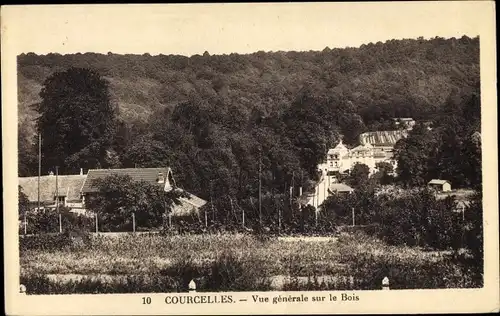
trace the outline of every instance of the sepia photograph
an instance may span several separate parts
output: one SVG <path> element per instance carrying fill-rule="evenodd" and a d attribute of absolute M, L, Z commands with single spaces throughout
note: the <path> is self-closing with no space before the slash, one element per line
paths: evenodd
<path fill-rule="evenodd" d="M 363 301 L 363 291 L 483 289 L 485 285 L 485 212 L 498 214 L 498 202 L 485 204 L 485 173 L 496 170 L 485 165 L 485 134 L 497 133 L 484 127 L 485 113 L 496 113 L 496 100 L 485 105 L 482 61 L 483 35 L 472 26 L 448 31 L 412 28 L 396 30 L 403 17 L 387 22 L 377 10 L 372 21 L 356 21 L 347 15 L 347 8 L 364 10 L 352 15 L 363 18 L 375 4 L 311 4 L 311 8 L 322 20 L 306 19 L 297 27 L 300 4 L 166 5 L 149 7 L 151 22 L 114 39 L 124 45 L 106 44 L 96 32 L 112 37 L 115 31 L 88 25 L 84 32 L 77 24 L 92 19 L 78 6 L 53 7 L 54 17 L 66 31 L 56 45 L 17 45 L 27 49 L 13 51 L 15 96 L 9 110 L 15 112 L 8 133 L 17 138 L 14 165 L 8 165 L 17 180 L 7 182 L 16 199 L 9 208 L 15 228 L 18 293 L 21 297 L 39 296 L 162 293 L 162 305 L 242 303 L 284 305 Z M 257 18 L 238 22 L 239 14 L 226 14 L 242 5 L 259 14 L 274 6 L 279 22 L 265 22 L 244 34 L 241 24 L 259 23 Z M 102 17 L 104 12 L 131 13 L 134 6 L 94 6 L 95 17 Z M 347 23 L 340 29 L 327 23 L 322 7 L 332 12 L 338 7 L 336 24 Z M 137 296 L 137 305 L 151 305 L 151 296 Z M 221 9 L 222 22 L 207 14 Z M 46 19 L 51 9 L 41 6 L 41 19 Z M 213 39 L 204 41 L 209 30 L 218 30 Z M 73 20 L 59 15 L 66 11 L 74 13 Z M 204 24 L 215 23 L 206 31 L 200 31 Z M 138 40 L 149 31 L 152 39 Z M 448 14 L 463 8 L 457 4 Z M 285 33 L 275 46 L 271 42 Z M 260 33 L 267 28 L 272 35 Z M 340 32 L 352 28 L 352 34 Z"/>

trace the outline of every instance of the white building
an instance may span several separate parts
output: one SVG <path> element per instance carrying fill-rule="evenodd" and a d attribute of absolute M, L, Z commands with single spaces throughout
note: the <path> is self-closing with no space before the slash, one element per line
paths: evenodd
<path fill-rule="evenodd" d="M 374 173 L 376 170 L 376 163 L 381 162 L 387 162 L 393 165 L 394 171 L 397 166 L 392 154 L 393 146 L 374 146 L 369 143 L 360 145 L 351 149 L 347 148 L 341 141 L 336 147 L 329 150 L 327 154 L 326 165 L 321 166 L 329 173 L 346 173 L 350 171 L 355 164 L 359 163 L 367 165 L 370 169 L 370 173 Z"/>

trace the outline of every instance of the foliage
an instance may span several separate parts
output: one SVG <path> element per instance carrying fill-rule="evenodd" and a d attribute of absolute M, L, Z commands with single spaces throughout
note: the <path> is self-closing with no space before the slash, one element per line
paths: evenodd
<path fill-rule="evenodd" d="M 423 124 L 417 124 L 406 139 L 400 140 L 396 145 L 394 155 L 398 162 L 398 176 L 400 181 L 409 186 L 422 185 L 435 178 L 449 180 L 454 187 L 472 187 L 478 190 L 481 186 L 482 180 L 481 153 L 481 139 L 480 134 L 481 124 L 480 92 L 478 83 L 469 90 L 451 95 L 445 105 L 441 108 L 430 129 Z"/>
<path fill-rule="evenodd" d="M 95 71 L 83 68 L 70 68 L 63 72 L 56 72 L 46 79 L 40 92 L 41 102 L 36 105 L 36 109 L 39 114 L 37 121 L 37 129 L 42 138 L 42 153 L 45 169 L 60 165 L 62 173 L 75 172 L 82 167 L 86 168 L 105 167 L 109 165 L 107 159 L 110 154 L 109 150 L 113 136 L 116 111 L 112 105 L 107 81 L 106 81 Z"/>
<path fill-rule="evenodd" d="M 358 189 L 366 185 L 369 178 L 370 170 L 368 166 L 364 164 L 360 163 L 356 163 L 351 169 L 349 173 L 349 175 L 346 180 L 347 183 L 353 187 Z"/>
<path fill-rule="evenodd" d="M 458 38 L 408 39 L 366 44 L 358 48 L 329 49 L 319 52 L 261 52 L 245 55 L 150 56 L 103 54 L 49 55 L 22 54 L 18 57 L 20 102 L 20 173 L 34 176 L 33 144 L 27 141 L 33 134 L 28 123 L 35 115 L 28 105 L 39 102 L 40 117 L 37 128 L 43 132 L 44 169 L 59 165 L 64 173 L 87 166 L 152 167 L 168 164 L 174 171 L 177 183 L 186 190 L 209 201 L 199 215 L 183 219 L 175 225 L 185 232 L 248 230 L 287 234 L 331 234 L 339 224 L 349 223 L 353 206 L 356 223 L 364 224 L 389 218 L 400 210 L 409 216 L 405 223 L 417 230 L 423 226 L 416 219 L 431 218 L 442 219 L 440 213 L 414 214 L 401 206 L 406 202 L 416 204 L 415 210 L 425 211 L 428 206 L 442 205 L 405 198 L 390 202 L 374 198 L 373 189 L 392 181 L 388 165 L 378 165 L 379 171 L 368 180 L 364 166 L 355 166 L 349 181 L 361 191 L 345 199 L 334 197 L 318 216 L 310 209 L 300 210 L 297 202 L 299 187 L 306 193 L 311 192 L 319 176 L 316 169 L 330 147 L 342 137 L 348 145 L 356 145 L 359 133 L 371 130 L 396 128 L 393 117 L 404 117 L 431 121 L 432 131 L 424 123 L 415 126 L 407 138 L 397 143 L 394 154 L 398 164 L 398 181 L 408 186 L 419 186 L 434 178 L 449 179 L 454 187 L 481 187 L 480 96 L 479 83 L 479 38 Z M 148 196 L 158 194 L 139 184 L 126 184 L 124 188 L 116 181 L 109 187 L 108 198 L 97 198 L 94 209 L 102 213 L 105 230 L 131 230 L 131 212 L 136 213 L 138 228 L 162 225 L 163 196 L 148 201 Z M 418 241 L 410 241 L 410 232 L 402 232 L 398 242 L 425 243 L 419 233 Z M 448 234 L 451 221 L 446 219 L 438 234 Z M 450 245 L 443 235 L 441 245 Z M 114 111 L 111 101 L 118 106 L 119 112 Z M 153 203 L 151 208 L 145 208 L 146 201 Z M 113 191 L 120 197 L 110 197 Z M 41 89 L 41 100 L 36 96 Z"/>
<path fill-rule="evenodd" d="M 24 215 L 28 213 L 30 208 L 29 205 L 29 200 L 27 196 L 23 191 L 22 187 L 19 184 L 18 186 L 18 208 L 19 212 L 18 213 L 19 215 L 19 219 L 24 218 Z"/>
<path fill-rule="evenodd" d="M 56 209 L 47 208 L 38 210 L 29 211 L 26 213 L 27 227 L 27 234 L 59 233 L 60 225 L 62 229 L 62 232 L 67 232 L 90 231 L 94 228 L 94 220 L 84 215 L 81 215 L 70 212 L 69 208 L 61 206 L 57 212 Z M 20 211 L 19 215 L 20 219 L 24 221 L 24 213 Z M 20 230 L 20 234 L 24 234 L 24 230 Z M 61 225 L 59 222 L 61 219 Z"/>
<path fill-rule="evenodd" d="M 111 175 L 101 179 L 96 179 L 93 185 L 97 188 L 98 192 L 89 196 L 86 202 L 86 207 L 90 210 L 98 214 L 100 224 L 99 231 L 132 230 L 132 214 L 134 214 L 136 223 L 136 227 L 156 228 L 162 226 L 166 217 L 174 205 L 180 203 L 178 198 L 185 195 L 175 190 L 166 192 L 159 186 L 143 181 L 134 181 L 129 175 Z"/>
<path fill-rule="evenodd" d="M 377 170 L 372 176 L 371 178 L 381 185 L 388 185 L 393 183 L 395 179 L 394 178 L 394 168 L 392 164 L 384 161 L 385 162 L 376 162 L 375 166 Z"/>

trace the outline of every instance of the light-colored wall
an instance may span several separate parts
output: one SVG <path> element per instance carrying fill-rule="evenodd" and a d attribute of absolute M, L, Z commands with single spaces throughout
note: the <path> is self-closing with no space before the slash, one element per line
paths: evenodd
<path fill-rule="evenodd" d="M 397 167 L 397 163 L 392 157 L 391 148 L 387 147 L 375 147 L 367 153 L 366 152 L 364 156 L 360 154 L 359 156 L 351 152 L 341 153 L 337 154 L 340 159 L 335 159 L 332 157 L 336 154 L 327 154 L 326 168 L 327 166 L 328 171 L 337 171 L 342 172 L 353 167 L 357 163 L 361 163 L 367 165 L 370 169 L 370 173 L 376 172 L 376 162 L 388 162 L 392 164 L 395 170 Z M 374 158 L 374 152 L 384 152 L 386 156 Z M 320 169 L 323 169 L 323 165 L 321 165 Z M 344 156 L 348 156 L 347 157 L 343 159 Z"/>
<path fill-rule="evenodd" d="M 451 191 L 451 185 L 448 183 L 444 183 L 446 184 L 443 184 L 442 188 L 443 192 L 446 192 Z"/>

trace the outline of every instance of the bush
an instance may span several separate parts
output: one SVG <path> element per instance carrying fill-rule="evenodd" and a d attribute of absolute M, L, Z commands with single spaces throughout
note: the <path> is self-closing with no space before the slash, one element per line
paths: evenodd
<path fill-rule="evenodd" d="M 99 278 L 87 276 L 79 280 L 72 280 L 68 281 L 58 280 L 51 280 L 46 276 L 34 274 L 35 275 L 21 275 L 20 279 L 20 283 L 26 285 L 26 294 L 87 294 L 110 293 L 142 293 L 175 292 L 177 289 L 177 283 L 171 278 L 155 274 L 151 276 L 141 275 L 128 276 L 124 278 L 117 278 L 110 280 L 104 280 Z"/>
<path fill-rule="evenodd" d="M 51 251 L 56 250 L 61 250 L 69 247 L 72 245 L 72 241 L 70 237 L 66 234 L 61 234 L 57 233 L 55 234 L 44 234 L 38 235 L 20 236 L 20 251 L 31 250 Z"/>
<path fill-rule="evenodd" d="M 265 291 L 270 290 L 271 282 L 268 278 L 268 274 L 263 269 L 263 265 L 255 258 L 251 256 L 243 258 L 238 258 L 233 254 L 229 252 L 224 252 L 213 262 L 210 269 L 210 273 L 206 282 L 206 288 L 215 291 Z"/>
<path fill-rule="evenodd" d="M 27 234 L 59 233 L 59 213 L 61 216 L 61 226 L 64 231 L 71 231 L 75 230 L 82 231 L 92 231 L 95 224 L 94 219 L 86 216 L 77 214 L 70 212 L 69 208 L 61 207 L 58 212 L 54 209 L 44 209 L 37 211 L 27 213 Z M 24 228 L 22 224 L 19 233 L 24 235 Z"/>

